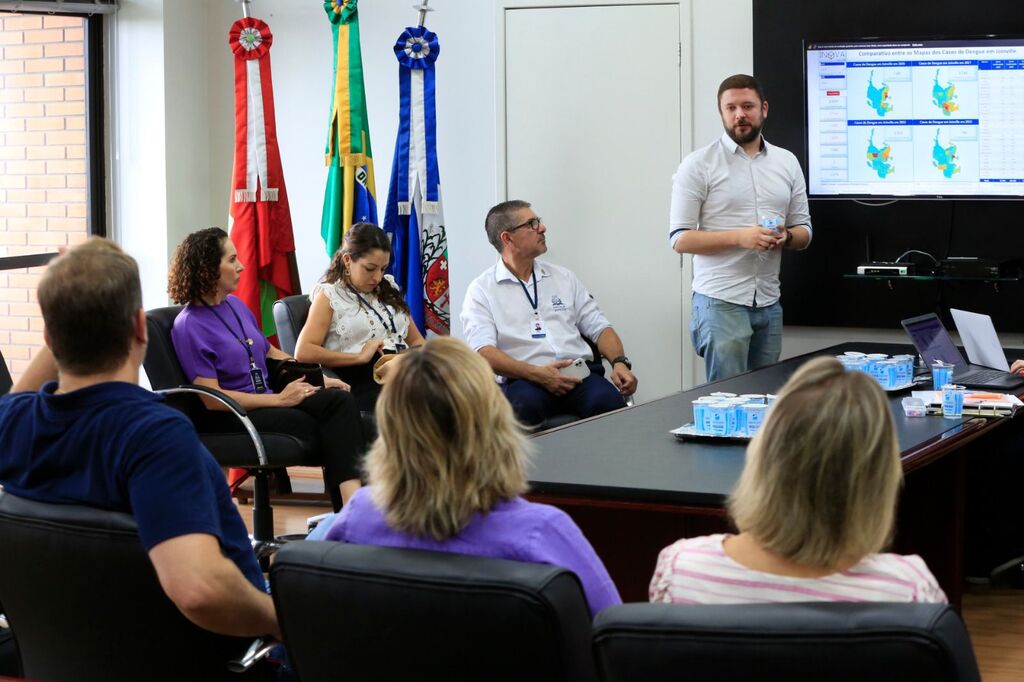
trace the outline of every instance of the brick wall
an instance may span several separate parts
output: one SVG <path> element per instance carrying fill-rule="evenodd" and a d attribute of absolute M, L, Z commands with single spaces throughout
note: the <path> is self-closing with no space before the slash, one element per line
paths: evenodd
<path fill-rule="evenodd" d="M 75 17 L 0 14 L 0 257 L 54 251 L 60 246 L 77 244 L 86 238 L 87 183 L 85 114 L 84 19 Z M 13 375 L 18 377 L 42 342 L 42 322 L 36 302 L 36 288 L 43 269 L 0 271 L 0 347 Z"/>

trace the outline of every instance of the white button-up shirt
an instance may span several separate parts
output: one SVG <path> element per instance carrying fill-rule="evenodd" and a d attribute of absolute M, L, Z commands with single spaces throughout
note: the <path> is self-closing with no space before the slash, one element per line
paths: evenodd
<path fill-rule="evenodd" d="M 685 229 L 724 231 L 760 225 L 763 218 L 781 218 L 786 227 L 805 226 L 810 236 L 811 226 L 805 182 L 799 163 L 791 152 L 763 141 L 762 149 L 752 158 L 724 132 L 721 138 L 708 146 L 693 152 L 684 159 L 674 175 L 670 214 L 669 241 L 673 245 Z M 693 255 L 694 273 L 693 290 L 704 295 L 740 305 L 763 307 L 776 303 L 780 296 L 779 270 L 782 250 L 758 251 L 737 247 L 707 255 Z"/>
<path fill-rule="evenodd" d="M 601 333 L 611 325 L 575 274 L 568 269 L 539 260 L 535 261 L 533 278 L 521 284 L 500 259 L 469 284 L 460 317 L 466 341 L 475 351 L 486 346 L 493 346 L 514 359 L 534 365 L 545 365 L 561 359 L 594 359 L 591 351 L 581 334 L 595 342 Z M 530 300 L 536 279 L 538 312 L 546 334 L 543 338 L 533 338 L 534 311 Z"/>

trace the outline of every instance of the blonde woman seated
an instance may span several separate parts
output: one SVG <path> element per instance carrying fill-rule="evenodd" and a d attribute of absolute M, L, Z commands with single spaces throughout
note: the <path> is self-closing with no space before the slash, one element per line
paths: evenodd
<path fill-rule="evenodd" d="M 383 353 L 394 353 L 423 343 L 423 337 L 410 317 L 408 307 L 393 277 L 384 273 L 390 261 L 391 247 L 387 234 L 377 226 L 367 223 L 356 223 L 346 234 L 342 247 L 334 257 L 323 279 L 312 291 L 310 313 L 296 343 L 296 356 L 299 360 L 319 363 L 334 370 L 349 385 L 361 411 L 372 412 L 381 388 L 373 379 L 373 366 Z"/>
<path fill-rule="evenodd" d="M 651 602 L 704 603 L 827 601 L 945 602 L 945 595 L 920 557 L 878 553 L 890 539 L 902 474 L 896 437 L 888 400 L 876 381 L 864 373 L 846 372 L 834 358 L 815 358 L 803 365 L 783 387 L 760 432 L 749 444 L 745 468 L 728 505 L 739 535 L 722 534 L 681 540 L 661 551 L 649 590 Z"/>
<path fill-rule="evenodd" d="M 617 589 L 588 541 L 570 518 L 556 507 L 528 502 L 520 496 L 526 489 L 527 441 L 487 362 L 460 340 L 441 338 L 426 342 L 421 352 L 404 355 L 391 373 L 379 399 L 376 411 L 380 435 L 366 459 L 369 486 L 358 491 L 333 521 L 325 539 L 354 543 L 440 551 L 562 566 L 578 575 L 592 613 L 621 602 Z"/>

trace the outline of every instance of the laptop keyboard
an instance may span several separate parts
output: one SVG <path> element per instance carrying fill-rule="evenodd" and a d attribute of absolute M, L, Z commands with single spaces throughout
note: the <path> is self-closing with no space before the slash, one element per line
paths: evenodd
<path fill-rule="evenodd" d="M 964 383 L 986 383 L 1001 380 L 1007 378 L 1007 372 L 1002 370 L 990 369 L 981 369 L 979 370 L 973 370 L 966 373 L 961 376 L 956 377 L 956 381 Z"/>

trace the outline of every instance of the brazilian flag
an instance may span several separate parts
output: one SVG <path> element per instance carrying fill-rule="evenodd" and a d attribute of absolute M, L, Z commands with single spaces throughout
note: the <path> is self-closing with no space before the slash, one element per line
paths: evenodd
<path fill-rule="evenodd" d="M 321 232 L 328 256 L 333 256 L 352 223 L 365 222 L 377 224 L 376 195 L 360 45 L 357 0 L 331 0 L 323 4 L 332 26 L 334 63 L 333 84 L 325 160 L 329 170 L 322 215 Z"/>

